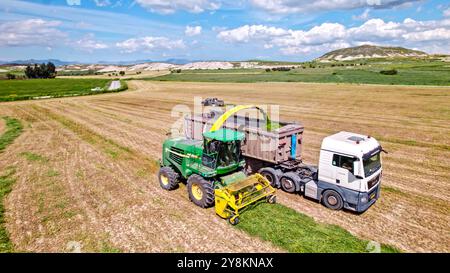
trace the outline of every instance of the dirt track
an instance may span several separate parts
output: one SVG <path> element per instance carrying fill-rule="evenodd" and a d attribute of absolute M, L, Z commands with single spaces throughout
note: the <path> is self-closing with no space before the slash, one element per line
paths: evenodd
<path fill-rule="evenodd" d="M 0 115 L 10 115 L 26 121 L 25 132 L 0 157 L 1 166 L 16 165 L 18 180 L 7 200 L 8 226 L 13 241 L 19 250 L 42 251 L 64 251 L 70 241 L 83 242 L 83 250 L 94 251 L 112 248 L 129 251 L 275 251 L 273 247 L 236 230 L 214 215 L 214 210 L 199 210 L 187 200 L 185 188 L 169 193 L 160 190 L 149 162 L 160 157 L 161 144 L 169 127 L 177 118 L 171 117 L 171 108 L 179 103 L 192 107 L 194 96 L 219 97 L 230 103 L 280 104 L 281 119 L 302 121 L 306 128 L 304 157 L 306 162 L 317 162 L 320 141 L 325 135 L 340 130 L 356 131 L 382 137 L 381 143 L 391 153 L 384 158 L 384 187 L 380 201 L 364 215 L 330 211 L 320 205 L 296 195 L 279 194 L 281 202 L 320 221 L 337 224 L 364 238 L 390 244 L 406 251 L 450 251 L 450 173 L 448 169 L 450 162 L 450 138 L 448 88 L 427 88 L 317 84 L 267 83 L 252 84 L 168 83 L 133 81 L 127 83 L 132 90 L 123 93 L 33 102 L 0 103 Z M 22 152 L 31 152 L 43 156 L 42 160 L 29 160 Z M 111 144 L 108 140 L 138 152 L 130 154 Z M 65 120 L 76 123 L 78 127 L 63 126 Z M 90 131 L 102 138 L 92 137 Z"/>

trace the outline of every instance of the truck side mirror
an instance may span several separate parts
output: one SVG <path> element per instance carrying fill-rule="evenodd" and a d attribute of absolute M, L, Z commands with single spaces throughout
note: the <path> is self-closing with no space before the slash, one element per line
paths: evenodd
<path fill-rule="evenodd" d="M 362 179 L 363 177 L 361 171 L 360 165 L 361 167 L 361 165 L 359 160 L 354 160 L 353 163 L 353 170 L 354 174 L 357 179 Z"/>

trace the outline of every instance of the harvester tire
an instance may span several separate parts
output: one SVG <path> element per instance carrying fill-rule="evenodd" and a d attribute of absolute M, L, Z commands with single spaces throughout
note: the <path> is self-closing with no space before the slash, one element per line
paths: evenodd
<path fill-rule="evenodd" d="M 289 193 L 294 193 L 299 186 L 298 184 L 299 182 L 299 178 L 297 174 L 293 172 L 287 172 L 281 177 L 280 182 L 282 190 Z"/>
<path fill-rule="evenodd" d="M 328 208 L 335 210 L 341 210 L 343 207 L 344 203 L 342 198 L 340 194 L 337 192 L 333 190 L 328 190 L 323 193 L 322 200 L 323 204 Z"/>
<path fill-rule="evenodd" d="M 161 167 L 159 172 L 158 175 L 160 186 L 164 189 L 169 191 L 178 188 L 179 178 L 179 174 L 170 167 Z"/>
<path fill-rule="evenodd" d="M 269 195 L 267 198 L 267 202 L 270 204 L 275 204 L 276 202 L 276 195 Z"/>
<path fill-rule="evenodd" d="M 214 203 L 215 198 L 214 195 L 214 188 L 212 182 L 205 179 L 199 175 L 193 174 L 188 178 L 187 183 L 187 188 L 190 200 L 195 204 L 200 207 L 205 208 L 211 207 Z"/>
<path fill-rule="evenodd" d="M 277 173 L 277 172 L 274 168 L 268 167 L 266 167 L 261 169 L 257 172 L 259 173 L 269 181 L 271 186 L 275 188 L 279 188 L 279 179 Z"/>
<path fill-rule="evenodd" d="M 240 220 L 239 221 L 239 217 L 230 217 L 228 220 L 231 225 L 236 225 L 238 224 Z"/>

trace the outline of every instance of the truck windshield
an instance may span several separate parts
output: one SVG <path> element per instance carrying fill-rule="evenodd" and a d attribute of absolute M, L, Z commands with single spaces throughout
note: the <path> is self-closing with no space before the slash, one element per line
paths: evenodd
<path fill-rule="evenodd" d="M 380 153 L 378 153 L 364 160 L 363 161 L 365 176 L 366 177 L 370 176 L 371 175 L 375 172 L 380 169 L 381 165 L 380 157 Z"/>

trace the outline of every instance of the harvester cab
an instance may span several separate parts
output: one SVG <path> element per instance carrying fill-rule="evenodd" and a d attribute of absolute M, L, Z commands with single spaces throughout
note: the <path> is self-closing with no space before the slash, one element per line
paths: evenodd
<path fill-rule="evenodd" d="M 217 174 L 224 174 L 238 169 L 244 166 L 245 162 L 241 152 L 241 142 L 244 140 L 245 134 L 235 131 L 221 129 L 217 131 L 204 133 L 202 161 L 203 165 L 216 170 Z"/>
<path fill-rule="evenodd" d="M 192 202 L 201 207 L 206 208 L 215 204 L 215 212 L 223 218 L 227 218 L 233 225 L 239 223 L 239 213 L 249 205 L 264 199 L 271 203 L 275 202 L 275 189 L 271 187 L 269 181 L 258 174 L 253 175 L 248 177 L 242 170 L 245 164 L 241 151 L 241 144 L 245 138 L 245 134 L 237 131 L 225 129 L 217 130 L 203 133 L 203 140 L 195 140 L 184 138 L 178 138 L 168 139 L 164 142 L 159 179 L 161 187 L 167 190 L 175 190 L 181 181 L 186 181 L 189 197 Z"/>

